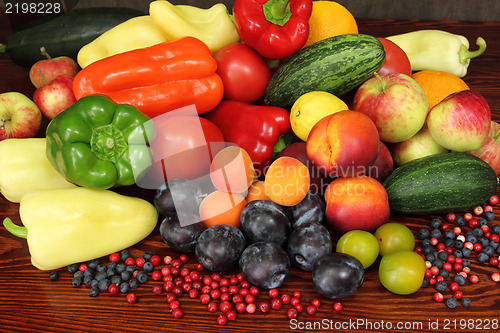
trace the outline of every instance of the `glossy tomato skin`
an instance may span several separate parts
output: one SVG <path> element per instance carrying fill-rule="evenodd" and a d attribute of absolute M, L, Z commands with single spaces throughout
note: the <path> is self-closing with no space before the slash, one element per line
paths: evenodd
<path fill-rule="evenodd" d="M 260 98 L 264 93 L 268 82 L 271 76 L 271 72 L 264 58 L 253 49 L 242 43 L 234 43 L 225 46 L 215 53 L 214 57 L 218 64 L 217 73 L 221 78 L 224 86 L 224 99 L 233 100 L 250 103 L 254 102 Z"/>
<path fill-rule="evenodd" d="M 386 52 L 386 58 L 385 62 L 383 66 L 378 72 L 379 75 L 386 75 L 392 73 L 402 73 L 411 76 L 412 72 L 411 69 L 411 65 L 407 55 L 398 45 L 391 41 L 385 38 L 380 37 L 376 39 L 378 39 L 383 45 Z"/>
<path fill-rule="evenodd" d="M 206 176 L 210 173 L 210 164 L 213 158 L 219 151 L 225 147 L 224 137 L 220 129 L 212 122 L 202 117 L 194 116 L 174 116 L 170 117 L 161 117 L 153 119 L 156 129 L 156 135 L 150 146 L 153 152 L 154 162 L 148 174 L 150 179 L 156 181 L 158 185 L 163 184 L 165 181 L 182 178 L 189 179 L 195 179 Z"/>

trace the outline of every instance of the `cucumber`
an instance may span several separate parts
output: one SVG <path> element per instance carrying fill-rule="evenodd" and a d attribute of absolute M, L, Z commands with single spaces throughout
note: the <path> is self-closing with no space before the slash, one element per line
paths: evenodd
<path fill-rule="evenodd" d="M 319 41 L 300 50 L 291 56 L 272 76 L 266 88 L 265 102 L 269 105 L 290 109 L 293 104 L 302 94 L 312 91 L 325 91 L 340 96 L 351 91 L 372 76 L 383 66 L 385 59 L 385 49 L 379 40 L 373 36 L 362 34 L 343 34 Z"/>
<path fill-rule="evenodd" d="M 35 62 L 47 58 L 39 51 L 43 45 L 50 57 L 67 56 L 77 60 L 77 54 L 80 48 L 92 41 L 106 31 L 123 22 L 133 17 L 145 14 L 138 9 L 118 7 L 99 7 L 97 8 L 83 8 L 70 10 L 64 13 L 50 15 L 28 23 L 12 31 L 8 36 L 5 45 L 0 45 L 0 50 L 7 52 L 12 61 L 22 67 L 31 67 Z"/>
<path fill-rule="evenodd" d="M 496 192 L 498 181 L 494 170 L 484 160 L 467 153 L 451 152 L 428 156 L 411 161 L 395 169 L 383 182 L 389 198 L 389 206 L 393 212 L 412 215 L 457 212 L 465 211 L 479 205 L 483 204 Z"/>

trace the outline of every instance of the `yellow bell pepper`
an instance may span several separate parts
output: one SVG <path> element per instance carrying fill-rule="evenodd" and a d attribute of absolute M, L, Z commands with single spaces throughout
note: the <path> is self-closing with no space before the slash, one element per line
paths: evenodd
<path fill-rule="evenodd" d="M 156 26 L 149 15 L 145 15 L 132 18 L 124 22 L 105 32 L 97 38 L 80 49 L 77 56 L 77 61 L 81 68 L 83 68 L 96 61 L 113 55 L 140 48 L 149 47 L 168 40 Z"/>
<path fill-rule="evenodd" d="M 4 221 L 4 225 L 8 231 L 17 236 L 27 238 L 32 265 L 41 270 L 51 270 L 101 257 L 122 250 L 139 242 L 149 235 L 154 229 L 158 221 L 158 214 L 156 208 L 149 202 L 139 198 L 126 196 L 107 190 L 94 190 L 83 187 L 41 190 L 31 192 L 22 197 L 19 210 L 21 219 L 24 227 L 16 225 L 8 217 Z"/>
<path fill-rule="evenodd" d="M 448 72 L 461 77 L 466 75 L 471 59 L 480 55 L 486 50 L 486 43 L 484 39 L 480 37 L 476 39 L 476 44 L 479 48 L 475 51 L 469 51 L 469 42 L 466 37 L 441 30 L 418 30 L 407 33 L 385 37 L 398 45 L 406 54 L 410 62 L 412 71 L 429 70 L 434 70 Z"/>
<path fill-rule="evenodd" d="M 46 138 L 30 138 L 14 139 L 13 138 L 0 141 L 0 191 L 7 200 L 18 204 L 24 194 L 36 190 L 42 189 L 75 187 L 75 185 L 67 181 L 50 163 L 45 154 Z"/>
<path fill-rule="evenodd" d="M 199 39 L 205 43 L 213 53 L 226 45 L 239 41 L 239 36 L 231 17 L 225 5 L 221 3 L 216 4 L 210 8 L 205 9 L 187 5 L 174 5 L 167 1 L 163 0 L 158 0 L 150 3 L 149 13 L 153 21 L 159 28 L 167 38 L 171 39 L 189 36 Z"/>

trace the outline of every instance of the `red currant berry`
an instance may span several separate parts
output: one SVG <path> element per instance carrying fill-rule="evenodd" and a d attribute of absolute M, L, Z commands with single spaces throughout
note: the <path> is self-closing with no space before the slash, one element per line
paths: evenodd
<path fill-rule="evenodd" d="M 282 308 L 282 300 L 278 297 L 271 299 L 271 308 L 275 310 L 278 310 Z"/>
<path fill-rule="evenodd" d="M 443 294 L 439 292 L 436 292 L 433 296 L 434 300 L 437 302 L 442 302 L 444 298 Z"/>
<path fill-rule="evenodd" d="M 285 304 L 289 304 L 291 301 L 291 299 L 290 295 L 286 294 L 282 294 L 281 297 L 282 303 Z"/>
<path fill-rule="evenodd" d="M 242 313 L 246 312 L 247 304 L 243 303 L 245 302 L 240 302 L 235 305 L 235 308 L 238 313 Z"/>
<path fill-rule="evenodd" d="M 83 263 L 79 265 L 79 271 L 84 272 L 86 272 L 84 271 L 88 268 L 87 264 Z"/>
<path fill-rule="evenodd" d="M 266 300 L 267 301 L 262 301 L 259 303 L 259 307 L 260 311 L 264 313 L 268 312 L 271 308 L 270 302 Z"/>
<path fill-rule="evenodd" d="M 333 307 L 336 312 L 337 310 L 337 312 L 342 310 L 343 306 L 342 304 L 343 303 L 338 302 L 334 303 Z"/>
<path fill-rule="evenodd" d="M 208 304 L 211 300 L 210 295 L 208 294 L 204 294 L 200 295 L 200 300 L 201 304 Z"/>
<path fill-rule="evenodd" d="M 245 297 L 245 301 L 247 304 L 251 304 L 255 302 L 255 296 L 251 294 L 250 294 Z"/>
<path fill-rule="evenodd" d="M 450 287 L 449 287 L 451 291 L 455 292 L 456 291 L 460 288 L 459 287 L 458 283 L 454 282 L 453 281 L 450 285 Z"/>
<path fill-rule="evenodd" d="M 499 200 L 499 197 L 496 195 L 492 195 L 494 196 L 491 196 L 488 202 L 492 205 L 494 205 L 498 204 Z"/>
<path fill-rule="evenodd" d="M 225 325 L 226 325 L 227 321 L 227 317 L 223 315 L 221 315 L 217 317 L 217 323 L 222 326 Z"/>
<path fill-rule="evenodd" d="M 303 305 L 300 303 L 294 305 L 295 309 L 297 309 L 297 310 L 299 313 L 303 311 Z"/>
<path fill-rule="evenodd" d="M 118 253 L 113 253 L 109 255 L 109 261 L 112 262 L 119 263 L 120 261 L 120 254 Z"/>
<path fill-rule="evenodd" d="M 311 304 L 317 308 L 319 308 L 321 304 L 319 299 L 313 299 L 315 300 L 311 301 Z"/>
<path fill-rule="evenodd" d="M 228 312 L 232 308 L 232 304 L 228 301 L 222 301 L 219 306 L 220 311 L 224 313 Z"/>
<path fill-rule="evenodd" d="M 172 314 L 173 318 L 178 319 L 182 318 L 183 316 L 183 312 L 181 308 L 177 308 L 172 310 Z"/>
<path fill-rule="evenodd" d="M 213 273 L 212 273 L 211 277 L 213 281 L 218 282 L 221 280 L 221 275 L 219 273 L 215 272 Z"/>
<path fill-rule="evenodd" d="M 279 296 L 279 290 L 275 288 L 269 290 L 269 295 L 271 298 L 275 298 Z"/>
<path fill-rule="evenodd" d="M 183 254 L 181 256 L 180 254 L 179 260 L 183 263 L 187 263 L 189 261 L 189 257 L 187 255 Z"/>
<path fill-rule="evenodd" d="M 243 296 L 239 294 L 234 294 L 232 298 L 232 302 L 236 304 L 239 303 L 243 302 L 244 300 Z"/>
<path fill-rule="evenodd" d="M 163 286 L 160 284 L 156 283 L 152 285 L 152 292 L 155 294 L 161 294 L 163 291 Z"/>
<path fill-rule="evenodd" d="M 179 308 L 180 308 L 180 302 L 176 300 L 175 300 L 171 302 L 170 301 L 169 305 L 172 311 L 173 310 Z"/>
<path fill-rule="evenodd" d="M 226 316 L 228 320 L 232 321 L 236 320 L 237 316 L 237 312 L 234 310 L 229 310 L 226 314 Z"/>
<path fill-rule="evenodd" d="M 298 312 L 294 307 L 287 309 L 287 318 L 289 319 L 293 319 L 297 318 L 298 314 Z"/>
<path fill-rule="evenodd" d="M 473 219 L 473 215 L 470 213 L 468 212 L 464 214 L 464 217 L 466 221 L 469 221 Z"/>
<path fill-rule="evenodd" d="M 294 291 L 293 293 L 293 297 L 298 298 L 300 299 L 301 297 L 301 293 L 298 291 Z"/>
<path fill-rule="evenodd" d="M 306 308 L 306 312 L 310 315 L 314 315 L 316 313 L 317 309 L 316 307 L 312 305 L 308 305 Z"/>
<path fill-rule="evenodd" d="M 446 216 L 446 220 L 449 222 L 453 223 L 455 221 L 456 217 L 457 216 L 453 213 L 448 213 Z"/>
<path fill-rule="evenodd" d="M 173 259 L 171 262 L 172 267 L 176 268 L 180 268 L 180 267 L 182 264 L 181 260 L 179 259 Z"/>
<path fill-rule="evenodd" d="M 479 216 L 483 214 L 484 210 L 482 206 L 476 206 L 475 208 L 474 206 L 473 213 L 477 216 Z"/>
<path fill-rule="evenodd" d="M 478 283 L 479 282 L 479 278 L 478 276 L 474 274 L 475 275 L 471 275 L 469 278 L 470 282 L 474 284 Z"/>
<path fill-rule="evenodd" d="M 209 302 L 207 306 L 207 310 L 210 312 L 216 312 L 218 308 L 217 303 L 214 301 L 210 301 L 212 302 Z"/>
<path fill-rule="evenodd" d="M 108 287 L 108 291 L 111 295 L 115 295 L 118 294 L 120 290 L 118 285 L 116 284 L 112 284 Z"/>
<path fill-rule="evenodd" d="M 240 287 L 243 288 L 251 289 L 250 288 L 252 287 L 250 283 L 251 282 L 249 282 L 246 280 L 242 280 L 240 283 Z M 255 289 L 256 287 L 258 291 L 258 289 L 256 286 Z"/>
<path fill-rule="evenodd" d="M 249 303 L 251 304 L 247 304 L 246 308 L 246 312 L 252 314 L 256 312 L 257 306 L 253 303 Z"/>
<path fill-rule="evenodd" d="M 162 279 L 163 277 L 162 273 L 160 272 L 162 271 L 157 270 L 155 271 L 151 274 L 151 276 L 154 281 L 158 281 Z"/>
<path fill-rule="evenodd" d="M 479 243 L 475 243 L 473 246 L 474 251 L 479 252 L 482 250 L 482 245 Z"/>
<path fill-rule="evenodd" d="M 295 306 L 296 304 L 300 304 L 300 299 L 296 297 L 292 297 L 291 300 L 291 305 Z"/>
<path fill-rule="evenodd" d="M 135 264 L 135 259 L 131 257 L 129 257 L 125 260 L 125 264 L 128 266 L 134 266 Z"/>
<path fill-rule="evenodd" d="M 260 293 L 260 291 L 258 287 L 254 286 L 251 286 L 249 290 L 251 295 L 258 296 Z"/>
<path fill-rule="evenodd" d="M 145 263 L 145 259 L 141 257 L 139 259 L 138 257 L 135 261 L 136 266 L 143 268 L 141 267 L 143 267 Z"/>
<path fill-rule="evenodd" d="M 137 301 L 137 295 L 134 293 L 128 293 L 126 297 L 126 301 L 130 304 L 135 304 Z"/>
<path fill-rule="evenodd" d="M 499 258 L 497 257 L 491 257 L 489 261 L 489 263 L 493 266 L 498 266 L 499 262 Z"/>
<path fill-rule="evenodd" d="M 196 289 L 193 289 L 189 290 L 188 294 L 191 299 L 194 299 L 198 297 L 199 291 Z"/>
<path fill-rule="evenodd" d="M 496 272 L 495 272 L 491 274 L 491 277 L 492 281 L 497 282 L 499 282 L 500 280 L 500 273 Z"/>
<path fill-rule="evenodd" d="M 244 297 L 245 297 L 250 294 L 250 290 L 247 288 L 240 288 L 239 290 L 239 294 Z"/>
<path fill-rule="evenodd" d="M 463 295 L 462 291 L 458 290 L 454 292 L 454 296 L 456 299 L 460 299 L 464 296 Z"/>
<path fill-rule="evenodd" d="M 172 262 L 173 258 L 172 257 L 167 255 L 168 256 L 165 256 L 163 260 L 164 264 L 168 265 Z"/>
<path fill-rule="evenodd" d="M 153 266 L 157 266 L 161 263 L 161 259 L 160 256 L 156 255 L 153 255 L 150 259 L 150 261 Z"/>

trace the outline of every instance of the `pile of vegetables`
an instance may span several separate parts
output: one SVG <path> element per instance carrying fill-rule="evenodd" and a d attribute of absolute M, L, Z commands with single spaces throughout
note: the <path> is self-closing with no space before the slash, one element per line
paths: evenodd
<path fill-rule="evenodd" d="M 7 224 L 10 231 L 27 237 L 34 266 L 47 270 L 113 253 L 139 242 L 154 230 L 159 215 L 152 204 L 141 199 L 124 197 L 111 191 L 114 187 L 136 185 L 157 189 L 171 176 L 165 164 L 183 171 L 182 178 L 195 178 L 209 174 L 211 158 L 227 144 L 235 144 L 247 152 L 261 177 L 282 148 L 297 139 L 290 130 L 289 112 L 297 97 L 312 91 L 325 91 L 341 96 L 352 91 L 383 67 L 387 52 L 377 38 L 364 34 L 340 35 L 323 40 L 304 48 L 312 6 L 312 0 L 236 0 L 232 17 L 222 3 L 205 9 L 158 0 L 151 2 L 148 15 L 123 8 L 82 10 L 73 10 L 56 17 L 51 17 L 14 32 L 9 36 L 5 50 L 16 64 L 28 67 L 40 59 L 39 50 L 43 45 L 52 56 L 69 56 L 77 60 L 81 68 L 73 81 L 73 89 L 77 102 L 56 116 L 49 124 L 44 139 L 10 139 L 0 142 L 0 156 L 13 156 L 8 151 L 16 151 L 19 161 L 0 160 L 1 192 L 8 200 L 20 203 L 20 216 L 27 231 Z M 390 200 L 396 207 L 399 195 L 408 194 L 401 205 L 419 204 L 425 201 L 425 193 L 439 176 L 454 180 L 450 194 L 461 186 L 468 188 L 471 180 L 464 174 L 470 172 L 483 179 L 479 195 L 468 195 L 458 207 L 443 206 L 439 192 L 427 208 L 420 207 L 419 214 L 457 208 L 466 209 L 477 205 L 496 192 L 496 178 L 484 164 L 475 161 L 462 169 L 460 157 L 454 174 L 436 173 L 430 175 L 415 166 L 399 171 L 388 180 Z M 417 31 L 411 34 L 389 37 L 400 46 L 408 56 L 413 70 L 434 69 L 465 75 L 471 58 L 484 52 L 485 42 L 478 38 L 479 51 L 469 52 L 467 39 L 441 31 Z M 208 161 L 195 153 L 200 134 Z M 182 127 L 194 118 L 198 137 L 189 136 L 193 128 Z M 51 233 L 47 228 L 66 231 Z M 412 209 L 399 207 L 403 213 Z M 421 183 L 408 181 L 412 177 Z M 188 151 L 193 154 L 179 157 Z M 49 30 L 57 34 L 45 34 Z"/>

